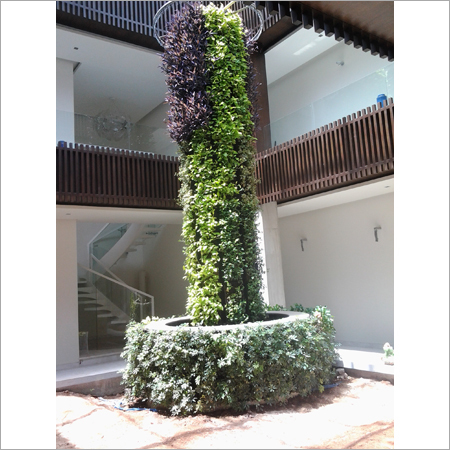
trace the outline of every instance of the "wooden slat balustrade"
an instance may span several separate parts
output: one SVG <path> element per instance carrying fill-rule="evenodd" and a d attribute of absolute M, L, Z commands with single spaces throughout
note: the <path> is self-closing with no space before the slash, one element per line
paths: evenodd
<path fill-rule="evenodd" d="M 257 186 L 257 194 L 261 204 L 274 201 L 282 203 L 393 174 L 394 170 L 394 103 L 390 98 L 385 106 L 374 106 L 258 154 L 256 158 L 256 175 L 260 182 Z M 63 144 L 57 146 L 57 183 L 56 196 L 57 204 L 172 209 L 180 209 L 177 200 L 180 184 L 176 176 L 179 166 L 178 158 L 172 156 L 154 155 L 150 153 L 82 145 Z"/>
<path fill-rule="evenodd" d="M 56 10 L 62 13 L 66 13 L 86 19 L 145 35 L 152 36 L 152 32 L 153 26 L 152 21 L 154 16 L 160 7 L 167 2 L 161 1 L 154 1 L 150 2 L 144 1 L 56 1 Z"/>
<path fill-rule="evenodd" d="M 180 186 L 178 178 L 174 175 L 178 172 L 179 163 L 176 157 L 126 150 L 71 144 L 60 143 L 56 148 L 56 163 L 57 167 L 56 186 L 56 200 L 57 204 L 143 208 L 168 209 L 180 209 L 176 200 Z"/>
<path fill-rule="evenodd" d="M 281 203 L 346 186 L 393 174 L 394 170 L 394 102 L 390 98 L 383 107 L 379 104 L 328 125 L 258 154 L 256 160 L 256 174 L 260 182 L 257 187 L 257 194 L 261 204 L 274 201 Z"/>

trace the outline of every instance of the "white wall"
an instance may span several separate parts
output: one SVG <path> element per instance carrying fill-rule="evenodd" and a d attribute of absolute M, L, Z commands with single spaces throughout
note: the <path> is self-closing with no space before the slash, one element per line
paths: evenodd
<path fill-rule="evenodd" d="M 89 267 L 89 257 L 88 244 L 93 238 L 106 224 L 106 223 L 81 222 L 77 222 L 77 261 L 82 265 Z"/>
<path fill-rule="evenodd" d="M 181 241 L 181 225 L 166 225 L 154 249 L 146 260 L 146 265 L 149 276 L 149 291 L 155 298 L 155 314 L 160 317 L 184 314 L 186 310 L 187 292 L 187 281 L 183 279 L 184 275 L 183 265 L 184 265 L 183 243 Z"/>
<path fill-rule="evenodd" d="M 297 303 L 310 307 L 321 305 L 327 306 L 334 316 L 338 342 L 378 348 L 380 350 L 385 342 L 394 343 L 394 194 L 387 194 L 371 198 L 279 219 L 286 301 L 288 306 Z M 375 243 L 374 226 L 381 226 L 379 233 L 379 241 Z M 300 238 L 307 238 L 302 252 L 300 242 Z"/>
<path fill-rule="evenodd" d="M 127 253 L 125 257 L 119 259 L 110 269 L 115 274 L 128 285 L 137 289 L 141 289 L 139 285 L 139 272 L 143 270 L 148 271 L 144 260 L 145 246 L 149 244 L 145 244 L 136 247 L 136 251 Z M 152 295 L 152 293 L 148 291 L 148 285 L 144 291 Z"/>
<path fill-rule="evenodd" d="M 377 95 L 382 94 L 394 98 L 394 63 L 374 56 L 342 43 L 331 48 L 302 66 L 274 82 L 268 86 L 272 140 L 272 145 L 275 140 L 280 144 L 300 135 L 372 105 L 376 104 Z M 344 61 L 344 66 L 336 65 L 337 61 Z"/>
<path fill-rule="evenodd" d="M 141 131 L 143 136 L 147 136 L 151 132 L 147 141 L 143 140 L 141 141 L 139 150 L 172 156 L 177 156 L 178 147 L 170 138 L 165 121 L 167 118 L 167 111 L 169 110 L 169 106 L 167 103 L 163 102 L 155 108 L 138 122 L 137 125 L 138 132 Z"/>
<path fill-rule="evenodd" d="M 76 220 L 57 220 L 56 223 L 56 362 L 57 366 L 79 362 L 78 331 L 78 308 L 77 285 L 77 257 L 76 224 Z"/>
<path fill-rule="evenodd" d="M 61 141 L 59 140 L 75 143 L 74 132 L 74 94 L 73 71 L 73 62 L 62 59 L 56 58 L 56 142 Z"/>

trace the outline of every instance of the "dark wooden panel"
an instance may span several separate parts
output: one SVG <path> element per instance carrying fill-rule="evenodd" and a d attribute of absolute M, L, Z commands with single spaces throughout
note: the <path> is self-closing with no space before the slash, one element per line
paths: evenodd
<path fill-rule="evenodd" d="M 175 158 L 132 151 L 99 147 L 78 145 L 60 143 L 56 149 L 56 194 L 57 204 L 66 204 L 92 206 L 107 206 L 112 205 L 126 207 L 151 208 L 180 209 L 177 203 L 179 184 L 174 178 L 178 165 Z"/>
<path fill-rule="evenodd" d="M 394 42 L 394 1 L 304 1 L 295 3 L 301 3 L 332 17 L 338 19 L 367 33 L 381 38 L 393 44 Z"/>
<path fill-rule="evenodd" d="M 258 187 L 258 196 L 262 204 L 272 201 L 281 203 L 373 179 L 393 174 L 394 168 L 394 102 L 390 98 L 385 106 L 377 105 L 347 117 L 278 146 L 257 154 L 257 175 L 262 183 Z"/>

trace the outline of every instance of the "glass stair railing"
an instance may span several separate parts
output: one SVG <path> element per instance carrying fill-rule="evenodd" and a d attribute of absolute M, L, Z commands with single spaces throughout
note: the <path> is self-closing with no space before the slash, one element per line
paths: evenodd
<path fill-rule="evenodd" d="M 92 356 L 96 351 L 119 352 L 123 349 L 126 325 L 132 320 L 140 321 L 149 316 L 154 316 L 154 297 L 128 285 L 106 269 L 108 276 L 86 267 L 79 265 L 78 300 L 78 311 L 80 342 L 80 357 Z M 98 265 L 102 264 L 97 260 Z"/>
<path fill-rule="evenodd" d="M 111 223 L 106 226 L 94 239 L 89 245 L 89 249 L 90 255 L 94 255 L 97 259 L 101 260 L 108 252 L 123 236 L 126 232 L 128 228 L 128 224 L 115 223 Z"/>

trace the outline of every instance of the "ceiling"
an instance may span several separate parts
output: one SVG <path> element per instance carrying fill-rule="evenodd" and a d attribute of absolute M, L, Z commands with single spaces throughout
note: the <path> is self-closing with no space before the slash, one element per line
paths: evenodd
<path fill-rule="evenodd" d="M 300 67 L 319 55 L 340 43 L 334 39 L 327 38 L 324 34 L 316 34 L 312 28 L 308 30 L 301 28 L 271 49 L 266 54 L 266 73 L 268 86 L 272 83 L 290 72 Z"/>
<path fill-rule="evenodd" d="M 56 205 L 56 220 L 75 220 L 87 222 L 108 223 L 141 223 L 164 224 L 181 224 L 183 219 L 182 211 L 138 209 L 134 208 L 106 207 L 104 206 L 100 207 L 69 205 Z"/>
<path fill-rule="evenodd" d="M 394 43 L 394 1 L 304 1 L 295 3 L 301 3 L 311 8 L 324 14 L 340 20 L 364 32 L 382 39 L 392 44 Z"/>

